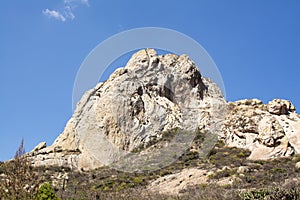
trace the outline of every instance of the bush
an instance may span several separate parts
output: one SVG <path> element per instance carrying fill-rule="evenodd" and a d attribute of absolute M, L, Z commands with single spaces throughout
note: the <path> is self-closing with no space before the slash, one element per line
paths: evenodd
<path fill-rule="evenodd" d="M 283 199 L 290 200 L 298 200 L 300 197 L 299 193 L 299 189 L 296 187 L 292 188 L 276 188 L 272 191 L 270 196 L 266 199 L 271 200 Z"/>
<path fill-rule="evenodd" d="M 267 189 L 259 189 L 250 191 L 247 192 L 242 195 L 244 200 L 257 200 L 264 199 L 271 194 L 270 193 Z"/>
<path fill-rule="evenodd" d="M 43 184 L 39 189 L 37 194 L 37 198 L 35 199 L 40 200 L 59 200 L 59 199 L 56 195 L 51 186 L 50 183 L 47 182 Z"/>
<path fill-rule="evenodd" d="M 2 163 L 0 169 L 1 167 L 0 188 L 0 199 L 33 199 L 35 196 L 39 186 L 41 180 L 40 176 L 36 173 L 31 165 L 29 160 L 23 155 L 25 153 L 24 146 L 24 142 L 23 139 L 15 155 L 13 160 Z"/>

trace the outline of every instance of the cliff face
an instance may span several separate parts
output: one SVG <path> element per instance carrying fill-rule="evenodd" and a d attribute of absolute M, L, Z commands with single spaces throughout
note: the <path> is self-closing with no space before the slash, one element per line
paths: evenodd
<path fill-rule="evenodd" d="M 171 54 L 159 56 L 151 49 L 145 49 L 134 54 L 125 67 L 116 70 L 107 81 L 100 83 L 92 89 L 86 92 L 78 104 L 73 116 L 68 122 L 64 130 L 52 145 L 47 147 L 42 143 L 29 154 L 35 166 L 44 165 L 62 165 L 80 169 L 91 169 L 110 164 L 121 157 L 142 147 L 147 147 L 164 137 L 163 133 L 167 131 L 177 129 L 191 131 L 199 130 L 206 132 L 212 129 L 217 130 L 216 123 L 224 120 L 225 106 L 225 101 L 219 88 L 208 79 L 202 77 L 197 67 L 187 55 L 178 56 Z M 181 151 L 188 147 L 185 145 L 168 151 Z M 190 144 L 194 136 L 184 138 L 186 144 Z M 147 151 L 147 155 L 155 154 L 155 148 Z M 162 146 L 172 145 L 166 143 Z M 180 142 L 172 142 L 176 145 Z"/>

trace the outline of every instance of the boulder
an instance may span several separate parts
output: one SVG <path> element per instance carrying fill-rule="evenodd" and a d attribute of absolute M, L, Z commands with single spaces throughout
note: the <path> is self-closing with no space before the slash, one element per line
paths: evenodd
<path fill-rule="evenodd" d="M 290 113 L 295 111 L 295 107 L 294 106 L 290 101 L 286 100 L 279 99 L 275 99 L 271 101 L 267 104 L 268 110 L 271 114 L 280 115 L 286 115 Z"/>

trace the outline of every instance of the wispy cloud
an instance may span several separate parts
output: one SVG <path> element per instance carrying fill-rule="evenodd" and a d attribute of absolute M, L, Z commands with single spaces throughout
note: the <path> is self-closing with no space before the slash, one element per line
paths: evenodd
<path fill-rule="evenodd" d="M 73 10 L 71 6 L 65 6 L 64 9 L 64 14 L 66 17 L 67 18 L 73 20 L 75 17 L 74 12 L 73 14 Z"/>
<path fill-rule="evenodd" d="M 74 11 L 76 7 L 80 4 L 82 4 L 86 6 L 89 6 L 89 0 L 63 0 L 63 8 L 59 10 L 52 10 L 48 9 L 48 8 L 43 10 L 42 13 L 50 18 L 54 18 L 55 19 L 64 22 L 69 19 L 69 20 L 73 20 L 75 17 Z"/>
<path fill-rule="evenodd" d="M 79 3 L 84 4 L 88 6 L 89 6 L 89 0 L 63 0 L 63 2 L 67 4 L 70 3 Z"/>
<path fill-rule="evenodd" d="M 63 21 L 63 22 L 67 20 L 66 19 L 60 12 L 53 10 L 46 9 L 42 11 L 44 15 L 48 16 L 50 18 L 54 18 L 58 20 Z"/>
<path fill-rule="evenodd" d="M 88 7 L 89 5 L 89 4 L 88 0 L 81 0 L 83 4 L 87 5 Z"/>

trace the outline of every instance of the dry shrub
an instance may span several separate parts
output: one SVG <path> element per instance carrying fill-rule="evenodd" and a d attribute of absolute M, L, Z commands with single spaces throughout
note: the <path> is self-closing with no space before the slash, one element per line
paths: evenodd
<path fill-rule="evenodd" d="M 25 152 L 24 147 L 24 140 L 22 139 L 21 143 L 15 155 L 13 160 L 8 161 L 1 164 L 0 191 L 0 196 L 1 200 L 7 200 L 12 199 L 10 200 L 29 199 L 34 199 L 37 192 L 39 186 L 42 180 L 34 170 L 34 169 L 31 165 L 29 160 L 24 155 Z"/>

